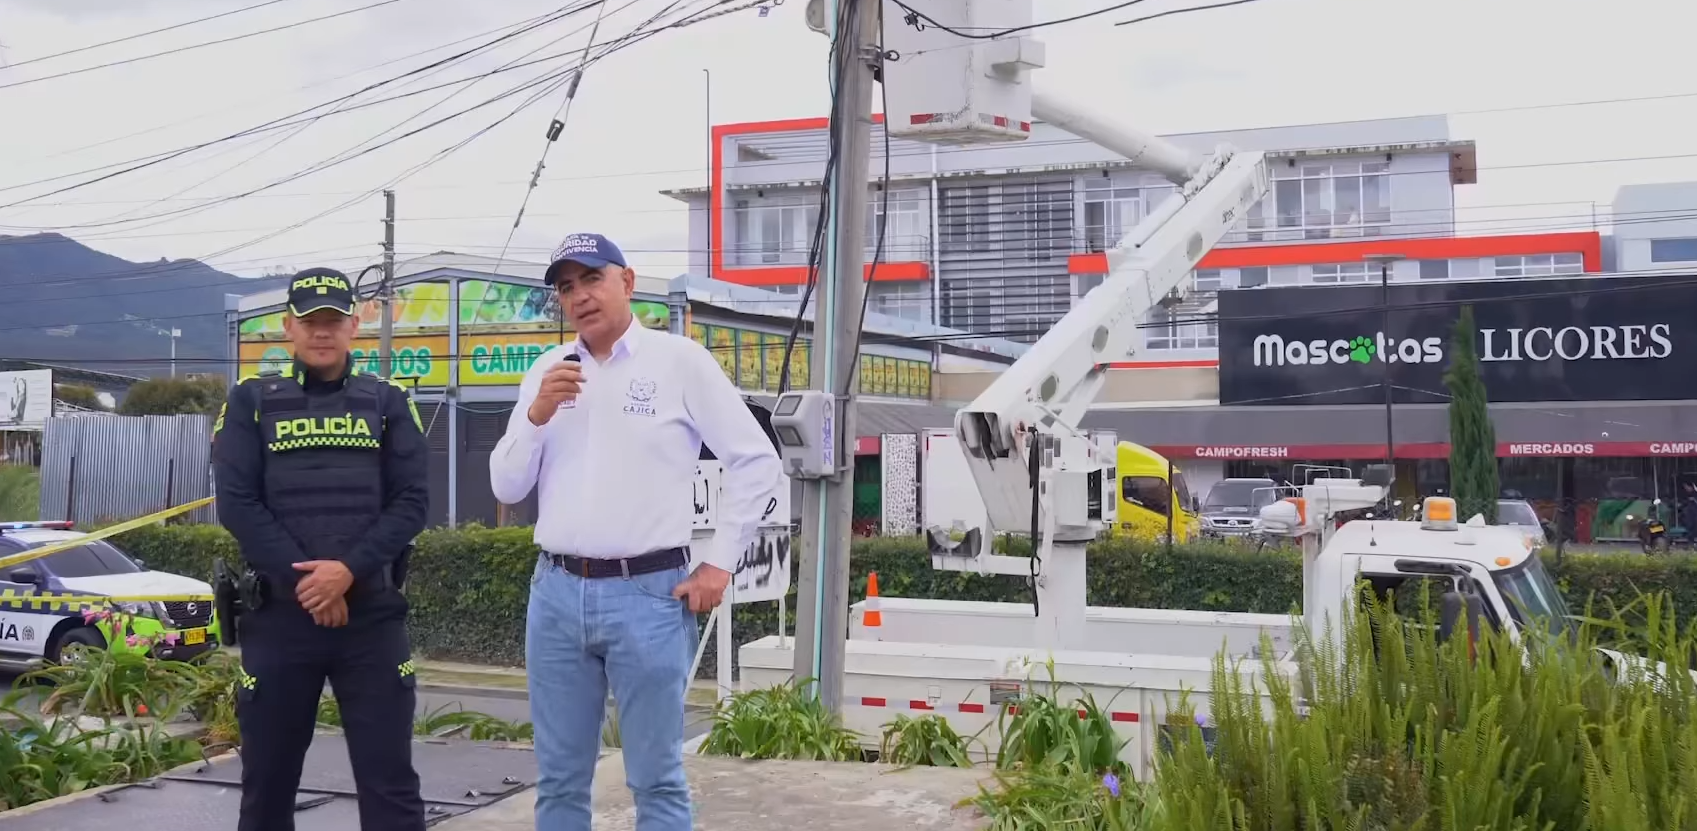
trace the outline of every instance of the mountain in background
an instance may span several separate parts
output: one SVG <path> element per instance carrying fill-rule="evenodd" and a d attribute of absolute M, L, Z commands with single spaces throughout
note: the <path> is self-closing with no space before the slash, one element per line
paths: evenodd
<path fill-rule="evenodd" d="M 225 295 L 254 293 L 282 285 L 283 277 L 245 278 L 222 272 L 193 259 L 137 263 L 97 251 L 55 232 L 23 236 L 0 236 L 0 357 L 63 363 L 83 368 L 140 376 L 161 376 L 170 374 L 171 339 L 160 331 L 182 330 L 176 344 L 179 372 L 222 372 L 226 351 Z"/>

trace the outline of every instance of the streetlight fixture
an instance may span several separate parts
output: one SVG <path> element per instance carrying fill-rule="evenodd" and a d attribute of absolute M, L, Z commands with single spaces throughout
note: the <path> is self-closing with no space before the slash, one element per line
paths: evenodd
<path fill-rule="evenodd" d="M 1386 338 L 1381 348 L 1390 343 L 1390 311 L 1389 274 L 1393 263 L 1406 259 L 1405 255 L 1390 253 L 1366 255 L 1363 259 L 1367 262 L 1377 264 L 1380 269 L 1381 297 L 1381 330 Z M 1385 419 L 1385 463 L 1394 470 L 1393 391 L 1391 380 L 1391 363 L 1388 355 L 1381 354 L 1381 383 L 1383 395 Z"/>

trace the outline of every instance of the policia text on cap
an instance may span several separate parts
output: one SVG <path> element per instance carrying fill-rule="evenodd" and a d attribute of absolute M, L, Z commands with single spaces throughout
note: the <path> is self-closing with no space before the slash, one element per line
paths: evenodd
<path fill-rule="evenodd" d="M 292 278 L 284 324 L 295 353 L 292 367 L 240 380 L 215 426 L 214 455 L 218 517 L 237 541 L 245 565 L 238 585 L 226 576 L 217 587 L 221 610 L 236 607 L 244 671 L 238 701 L 243 763 L 240 831 L 292 831 L 297 790 L 324 683 L 328 678 L 340 708 L 355 779 L 362 831 L 422 831 L 426 826 L 419 779 L 410 760 L 416 684 L 405 626 L 407 603 L 400 591 L 410 544 L 428 520 L 427 447 L 416 408 L 403 386 L 356 370 L 349 351 L 359 323 L 349 278 L 330 269 L 310 269 Z"/>

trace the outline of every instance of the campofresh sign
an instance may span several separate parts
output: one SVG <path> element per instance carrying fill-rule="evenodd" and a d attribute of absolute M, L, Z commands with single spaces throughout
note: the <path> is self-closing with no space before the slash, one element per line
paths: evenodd
<path fill-rule="evenodd" d="M 1263 288 L 1222 292 L 1220 299 L 1220 401 L 1225 404 L 1272 406 L 1381 403 L 1387 377 L 1397 402 L 1447 403 L 1442 377 L 1448 362 L 1450 330 L 1462 304 L 1473 306 L 1478 330 L 1477 347 L 1488 392 L 1492 401 L 1679 400 L 1697 397 L 1697 329 L 1679 320 L 1697 305 L 1697 277 L 1618 277 L 1440 282 L 1392 285 L 1388 326 L 1379 285 Z"/>

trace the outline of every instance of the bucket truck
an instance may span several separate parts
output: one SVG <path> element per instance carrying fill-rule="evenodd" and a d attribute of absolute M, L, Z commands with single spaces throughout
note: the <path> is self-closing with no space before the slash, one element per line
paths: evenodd
<path fill-rule="evenodd" d="M 1267 192 L 1269 175 L 1263 153 L 1223 146 L 1198 155 L 1046 91 L 1033 92 L 1028 75 L 1045 63 L 1042 44 L 1032 39 L 1031 0 L 883 0 L 884 36 L 877 57 L 887 99 L 884 122 L 892 139 L 948 144 L 997 143 L 1012 151 L 1031 134 L 1033 117 L 1088 140 L 1178 184 L 1178 194 L 1155 208 L 1106 254 L 1111 273 L 956 417 L 954 431 L 985 509 L 985 525 L 955 537 L 946 529 L 926 529 L 934 568 L 1034 577 L 1037 604 L 983 603 L 884 597 L 877 627 L 854 613 L 845 655 L 842 717 L 873 746 L 895 709 L 945 716 L 959 733 L 982 735 L 988 753 L 998 745 L 997 714 L 1048 679 L 1042 665 L 1052 665 L 1053 679 L 1093 694 L 1126 742 L 1122 757 L 1141 773 L 1154 757 L 1158 731 L 1183 689 L 1199 712 L 1207 713 L 1215 654 L 1254 658 L 1265 636 L 1271 639 L 1273 671 L 1294 674 L 1294 626 L 1322 627 L 1341 618 L 1360 576 L 1391 589 L 1411 579 L 1439 579 L 1471 611 L 1518 626 L 1514 603 L 1559 611 L 1559 599 L 1533 551 L 1514 528 L 1460 526 L 1435 502 L 1418 524 L 1361 520 L 1335 527 L 1338 514 L 1378 504 L 1390 484 L 1388 468 L 1357 479 L 1319 479 L 1263 511 L 1263 528 L 1303 540 L 1304 623 L 1285 615 L 1150 609 L 1087 608 L 1085 547 L 1115 521 L 1115 445 L 1080 428 L 1080 421 L 1103 384 L 1108 365 L 1133 355 L 1146 314 L 1188 289 L 1194 267 Z M 845 437 L 837 435 L 835 395 L 809 389 L 781 395 L 771 418 L 786 472 L 801 478 L 836 475 Z M 794 647 L 777 635 L 740 646 L 742 688 L 757 688 L 794 680 Z M 995 554 L 991 542 L 1000 532 L 1031 535 L 1035 557 Z M 828 0 L 812 0 L 808 25 L 825 32 Z M 1250 686 L 1264 667 L 1252 659 L 1240 670 Z"/>

